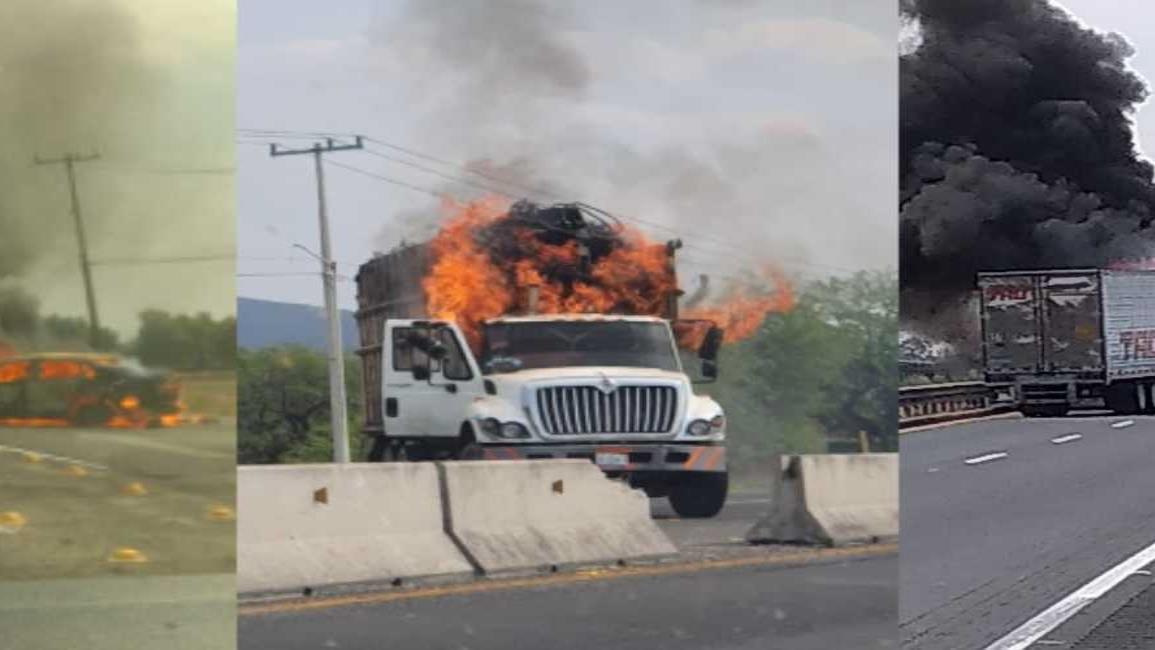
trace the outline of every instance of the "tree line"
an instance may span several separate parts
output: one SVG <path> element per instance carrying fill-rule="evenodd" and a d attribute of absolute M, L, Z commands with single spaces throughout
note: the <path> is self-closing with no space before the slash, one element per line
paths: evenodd
<path fill-rule="evenodd" d="M 146 365 L 177 370 L 231 370 L 236 365 L 236 317 L 216 318 L 204 312 L 192 315 L 174 314 L 160 310 L 147 310 L 139 314 L 139 325 L 135 339 L 121 342 L 117 332 L 105 327 L 99 328 L 94 347 L 89 340 L 89 324 L 86 318 L 41 314 L 36 298 L 21 290 L 14 288 L 0 288 L 0 339 L 33 346 L 38 349 L 87 349 L 133 356 Z"/>

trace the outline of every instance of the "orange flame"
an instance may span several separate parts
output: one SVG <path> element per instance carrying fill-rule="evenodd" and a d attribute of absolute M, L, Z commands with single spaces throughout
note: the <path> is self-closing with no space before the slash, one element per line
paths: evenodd
<path fill-rule="evenodd" d="M 770 313 L 787 313 L 795 307 L 796 298 L 792 284 L 782 272 L 768 267 L 763 272 L 775 289 L 769 293 L 759 293 L 753 282 L 732 288 L 727 296 L 719 303 L 687 310 L 684 314 L 685 318 L 709 320 L 714 322 L 725 330 L 724 342 L 734 342 L 746 339 L 754 334 Z"/>
<path fill-rule="evenodd" d="M 430 317 L 457 322 L 474 348 L 478 346 L 482 321 L 520 311 L 526 288 L 537 287 L 537 312 L 548 314 L 583 313 L 618 313 L 669 317 L 666 306 L 677 290 L 672 260 L 665 245 L 648 240 L 643 234 L 631 228 L 621 228 L 617 233 L 621 243 L 606 254 L 585 261 L 589 264 L 580 271 L 584 254 L 577 239 L 558 244 L 543 241 L 527 226 L 513 230 L 512 241 L 500 242 L 502 249 L 513 243 L 516 255 L 503 257 L 495 256 L 485 240 L 487 229 L 507 216 L 509 205 L 501 199 L 489 198 L 467 203 L 445 202 L 444 207 L 449 217 L 430 244 L 434 262 L 423 282 Z M 705 308 L 692 310 L 685 316 L 713 320 L 727 329 L 725 341 L 735 341 L 752 335 L 768 313 L 788 311 L 795 303 L 791 285 L 781 273 L 771 273 L 775 291 L 763 296 L 740 286 L 722 301 Z"/>

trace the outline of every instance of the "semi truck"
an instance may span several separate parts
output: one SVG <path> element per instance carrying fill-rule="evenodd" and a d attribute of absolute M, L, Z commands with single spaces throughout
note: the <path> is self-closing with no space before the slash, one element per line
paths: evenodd
<path fill-rule="evenodd" d="M 458 322 L 429 317 L 423 282 L 435 262 L 430 243 L 403 246 L 365 262 L 357 273 L 359 330 L 364 392 L 364 432 L 372 438 L 369 461 L 545 459 L 588 459 L 610 476 L 622 479 L 653 497 L 666 497 L 679 516 L 695 518 L 715 516 L 723 507 L 728 489 L 724 410 L 713 398 L 694 392 L 694 382 L 684 368 L 678 342 L 694 338 L 700 384 L 717 377 L 716 359 L 724 332 L 710 322 L 677 320 L 678 290 L 663 298 L 661 313 L 537 313 L 535 287 L 526 287 L 524 300 L 515 313 L 502 314 L 481 322 L 479 339 L 466 336 Z M 546 235 L 556 239 L 564 231 L 579 241 L 592 230 L 580 207 L 572 204 L 540 209 L 553 212 Z M 673 279 L 675 242 L 664 245 Z"/>
<path fill-rule="evenodd" d="M 1155 413 L 1155 271 L 1122 271 L 1091 269 L 1064 269 L 1004 272 L 987 272 L 978 274 L 985 376 L 987 384 L 1009 388 L 1020 411 L 1027 417 L 1061 417 L 1073 409 L 1106 408 L 1120 414 Z"/>

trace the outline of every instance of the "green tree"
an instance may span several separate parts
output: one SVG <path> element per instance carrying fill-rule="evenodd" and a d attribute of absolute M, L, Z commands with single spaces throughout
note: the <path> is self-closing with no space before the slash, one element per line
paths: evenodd
<path fill-rule="evenodd" d="M 71 346 L 81 344 L 88 345 L 90 335 L 88 319 L 81 317 L 70 317 L 50 315 L 43 318 L 41 322 L 41 336 L 47 339 L 47 343 L 52 346 L 61 345 Z M 97 333 L 96 349 L 104 351 L 114 351 L 120 348 L 119 337 L 116 332 L 106 327 L 100 327 Z"/>
<path fill-rule="evenodd" d="M 897 448 L 897 281 L 893 273 L 875 272 L 810 284 L 802 288 L 794 310 L 769 316 L 752 338 L 722 349 L 722 379 L 708 390 L 725 406 L 729 420 L 731 458 L 737 467 L 764 461 L 769 455 L 782 452 L 809 453 L 824 451 L 828 437 L 849 437 L 865 430 L 877 450 Z"/>
<path fill-rule="evenodd" d="M 327 360 L 324 355 L 301 346 L 283 346 L 256 350 L 240 350 L 238 358 L 238 461 L 242 464 L 258 464 L 304 462 L 329 462 L 332 456 Z M 356 356 L 346 359 L 346 390 L 349 401 L 351 455 L 355 458 L 363 456 L 362 440 L 357 423 L 361 417 L 360 366 Z"/>
<path fill-rule="evenodd" d="M 176 369 L 193 370 L 222 369 L 232 369 L 236 356 L 235 331 L 236 327 L 235 318 L 231 317 L 218 320 L 206 313 L 191 315 L 175 315 L 159 310 L 148 310 L 140 314 L 140 327 L 133 350 L 144 364 Z"/>

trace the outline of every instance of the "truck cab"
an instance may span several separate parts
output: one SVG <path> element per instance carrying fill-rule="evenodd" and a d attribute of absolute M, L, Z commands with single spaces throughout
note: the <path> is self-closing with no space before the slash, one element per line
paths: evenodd
<path fill-rule="evenodd" d="M 685 372 L 671 322 L 657 317 L 577 314 L 503 317 L 485 321 L 471 342 L 454 322 L 428 319 L 386 319 L 382 341 L 382 409 L 385 434 L 374 454 L 394 460 L 583 458 L 595 463 L 610 476 L 620 477 L 654 497 L 667 496 L 676 512 L 685 517 L 711 517 L 723 508 L 727 489 L 724 410 L 709 396 L 695 394 L 690 376 Z M 704 378 L 712 380 L 722 331 L 712 327 L 703 337 L 698 352 Z"/>

